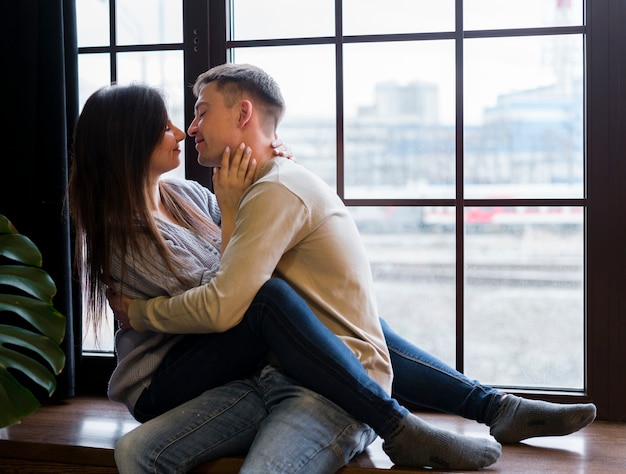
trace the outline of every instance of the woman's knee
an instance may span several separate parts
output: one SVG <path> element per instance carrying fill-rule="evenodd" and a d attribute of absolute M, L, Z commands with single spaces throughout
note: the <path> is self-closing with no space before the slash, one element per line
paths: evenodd
<path fill-rule="evenodd" d="M 291 291 L 290 286 L 283 280 L 279 278 L 273 277 L 268 280 L 264 283 L 258 293 L 264 293 L 271 296 L 280 296 L 285 294 Z"/>
<path fill-rule="evenodd" d="M 250 308 L 255 315 L 255 318 L 265 318 L 269 316 L 273 319 L 283 317 L 285 312 L 289 312 L 294 302 L 299 298 L 297 294 L 285 281 L 279 278 L 269 278 L 259 290 Z"/>

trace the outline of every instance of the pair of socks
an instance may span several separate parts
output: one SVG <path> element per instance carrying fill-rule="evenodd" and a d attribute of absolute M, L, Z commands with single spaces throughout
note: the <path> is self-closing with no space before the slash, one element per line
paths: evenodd
<path fill-rule="evenodd" d="M 579 430 L 590 424 L 596 418 L 596 407 L 592 404 L 562 404 L 526 399 L 508 394 L 501 396 L 496 414 L 490 425 L 490 433 L 497 441 L 460 435 L 434 427 L 410 413 L 403 418 L 398 427 L 384 440 L 383 449 L 395 464 L 407 466 L 459 470 L 477 470 L 495 463 L 501 455 L 501 443 L 517 443 L 527 438 L 545 436 L 560 436 L 569 434 Z"/>
<path fill-rule="evenodd" d="M 590 424 L 596 418 L 596 407 L 592 404 L 565 404 L 553 403 L 537 400 L 526 399 L 506 393 L 500 400 L 500 404 L 493 420 L 490 424 L 490 434 L 499 442 L 504 444 L 517 443 L 528 438 L 544 436 L 564 436 L 579 430 Z"/>

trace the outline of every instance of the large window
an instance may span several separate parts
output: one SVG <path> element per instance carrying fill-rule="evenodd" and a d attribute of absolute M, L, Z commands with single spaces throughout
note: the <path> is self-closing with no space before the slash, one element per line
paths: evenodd
<path fill-rule="evenodd" d="M 578 399 L 593 398 L 600 408 L 600 417 L 626 417 L 621 400 L 626 394 L 624 378 L 611 375 L 626 371 L 623 338 L 626 330 L 618 294 L 624 291 L 622 229 L 618 216 L 625 209 L 613 178 L 618 154 L 624 110 L 617 109 L 626 43 L 619 21 L 625 16 L 620 0 L 441 0 L 435 3 L 422 0 L 221 0 L 78 0 L 81 104 L 93 89 L 110 82 L 143 81 L 165 89 L 175 123 L 187 126 L 193 115 L 193 99 L 188 87 L 199 73 L 222 62 L 253 62 L 271 73 L 281 84 L 288 108 L 278 132 L 302 164 L 321 176 L 349 206 L 369 251 L 381 315 L 405 336 L 467 374 L 489 384 Z M 192 145 L 187 141 L 186 175 L 210 186 L 210 174 L 196 164 Z"/>
<path fill-rule="evenodd" d="M 278 133 L 294 150 L 299 162 L 324 178 L 350 207 L 370 254 L 381 315 L 408 338 L 480 381 L 499 386 L 583 391 L 585 386 L 584 227 L 584 54 L 585 28 L 582 1 L 388 1 L 282 1 L 232 0 L 225 50 L 227 61 L 256 63 L 272 74 L 282 86 L 288 112 Z"/>

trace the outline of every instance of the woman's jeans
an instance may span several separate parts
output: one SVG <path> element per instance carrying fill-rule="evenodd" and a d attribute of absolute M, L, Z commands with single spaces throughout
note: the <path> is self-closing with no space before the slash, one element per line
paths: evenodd
<path fill-rule="evenodd" d="M 326 397 L 375 430 L 383 439 L 393 431 L 408 412 L 369 377 L 358 359 L 346 345 L 321 323 L 302 298 L 286 283 L 279 279 L 271 279 L 259 290 L 240 325 L 226 332 L 187 336 L 173 347 L 152 378 L 151 386 L 142 393 L 135 407 L 134 416 L 140 421 L 144 422 L 199 395 L 207 390 L 250 375 L 264 362 L 269 351 L 276 357 L 285 373 L 304 386 Z M 383 321 L 383 329 L 391 355 L 394 374 L 394 393 L 411 403 L 456 414 L 482 422 L 490 422 L 497 408 L 498 392 L 469 379 L 398 336 Z"/>
<path fill-rule="evenodd" d="M 502 393 L 491 387 L 481 385 L 477 380 L 472 380 L 403 338 L 393 331 L 385 321 L 381 319 L 381 324 L 390 354 L 394 375 L 392 394 L 412 404 L 457 415 L 489 425 L 495 416 Z"/>
<path fill-rule="evenodd" d="M 296 384 L 274 367 L 266 366 L 263 370 L 251 377 L 226 384 L 203 393 L 189 401 L 141 425 L 120 438 L 115 446 L 115 459 L 120 474 L 160 473 L 171 474 L 187 472 L 202 462 L 226 456 L 246 455 L 240 474 L 315 474 L 336 472 L 354 456 L 364 450 L 377 436 L 371 428 L 355 419 L 322 396 Z"/>

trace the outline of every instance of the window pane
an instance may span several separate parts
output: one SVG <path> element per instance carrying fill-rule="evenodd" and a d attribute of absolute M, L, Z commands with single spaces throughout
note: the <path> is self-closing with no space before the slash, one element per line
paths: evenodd
<path fill-rule="evenodd" d="M 168 109 L 172 122 L 182 130 L 186 130 L 187 125 L 184 121 L 184 84 L 183 51 L 150 51 L 148 52 L 131 52 L 118 54 L 118 74 L 117 83 L 121 84 L 137 82 L 145 83 L 158 88 L 163 92 L 167 102 Z M 181 147 L 181 164 L 176 170 L 172 170 L 169 174 L 179 176 L 184 176 L 184 147 Z"/>
<path fill-rule="evenodd" d="M 406 207 L 349 207 L 358 227 L 370 259 L 380 316 L 388 322 L 393 329 L 404 337 L 453 366 L 455 362 L 455 252 L 454 222 L 449 226 L 425 226 L 421 218 L 426 208 Z"/>
<path fill-rule="evenodd" d="M 403 198 L 454 197 L 455 167 L 455 139 L 454 44 L 452 40 L 398 43 L 362 44 L 344 45 L 345 167 L 345 188 L 347 198 L 372 198 L 376 197 Z"/>
<path fill-rule="evenodd" d="M 77 35 L 78 47 L 97 46 L 105 46 L 109 45 L 109 2 L 100 0 L 81 0 L 76 1 Z"/>
<path fill-rule="evenodd" d="M 107 353 L 113 353 L 115 349 L 114 322 L 113 324 L 114 318 L 111 310 L 107 307 L 106 312 L 107 314 L 97 331 L 94 331 L 85 317 L 83 317 L 83 334 L 82 349 L 84 352 Z"/>
<path fill-rule="evenodd" d="M 583 208 L 564 207 L 546 208 L 512 207 L 508 208 L 470 208 L 466 210 L 465 269 L 465 370 L 468 375 L 490 385 L 582 389 L 584 369 L 583 234 Z"/>
<path fill-rule="evenodd" d="M 182 95 L 184 86 L 183 71 L 183 51 L 149 51 L 147 52 L 134 52 L 120 53 L 116 56 L 118 61 L 117 82 L 121 84 L 136 82 L 146 83 L 160 88 L 171 98 L 176 97 L 176 101 L 182 101 Z M 182 109 L 182 103 L 178 103 Z"/>
<path fill-rule="evenodd" d="M 90 95 L 98 89 L 111 83 L 110 70 L 109 54 L 102 53 L 96 54 L 82 54 L 78 55 L 79 89 L 79 106 L 81 111 L 85 102 Z"/>
<path fill-rule="evenodd" d="M 123 45 L 134 44 L 153 44 L 182 43 L 183 39 L 182 28 L 182 0 L 116 0 L 117 26 L 117 44 Z"/>
<path fill-rule="evenodd" d="M 343 35 L 361 35 L 432 32 L 439 31 L 454 31 L 455 19 L 454 0 L 439 0 L 435 2 L 428 0 L 387 0 L 383 3 L 379 0 L 343 0 Z"/>
<path fill-rule="evenodd" d="M 536 27 L 582 25 L 583 15 L 583 0 L 526 0 L 522 1 L 516 0 L 464 0 L 464 28 L 468 30 Z"/>
<path fill-rule="evenodd" d="M 334 0 L 232 0 L 232 9 L 233 29 L 231 33 L 232 39 L 237 40 L 279 38 L 331 36 L 335 34 L 334 19 Z"/>
<path fill-rule="evenodd" d="M 583 143 L 584 132 L 583 73 L 583 43 L 580 35 L 474 39 L 465 41 L 464 103 L 465 117 L 465 198 L 507 197 L 528 198 L 552 197 L 569 198 L 581 198 L 583 194 L 584 154 Z"/>
<path fill-rule="evenodd" d="M 238 63 L 250 63 L 262 68 L 278 82 L 286 102 L 286 114 L 278 129 L 279 137 L 293 152 L 298 162 L 304 165 L 327 182 L 331 187 L 335 187 L 336 179 L 336 153 L 335 112 L 336 108 L 334 46 L 329 45 L 311 45 L 263 48 L 243 48 L 234 50 L 234 61 Z"/>

